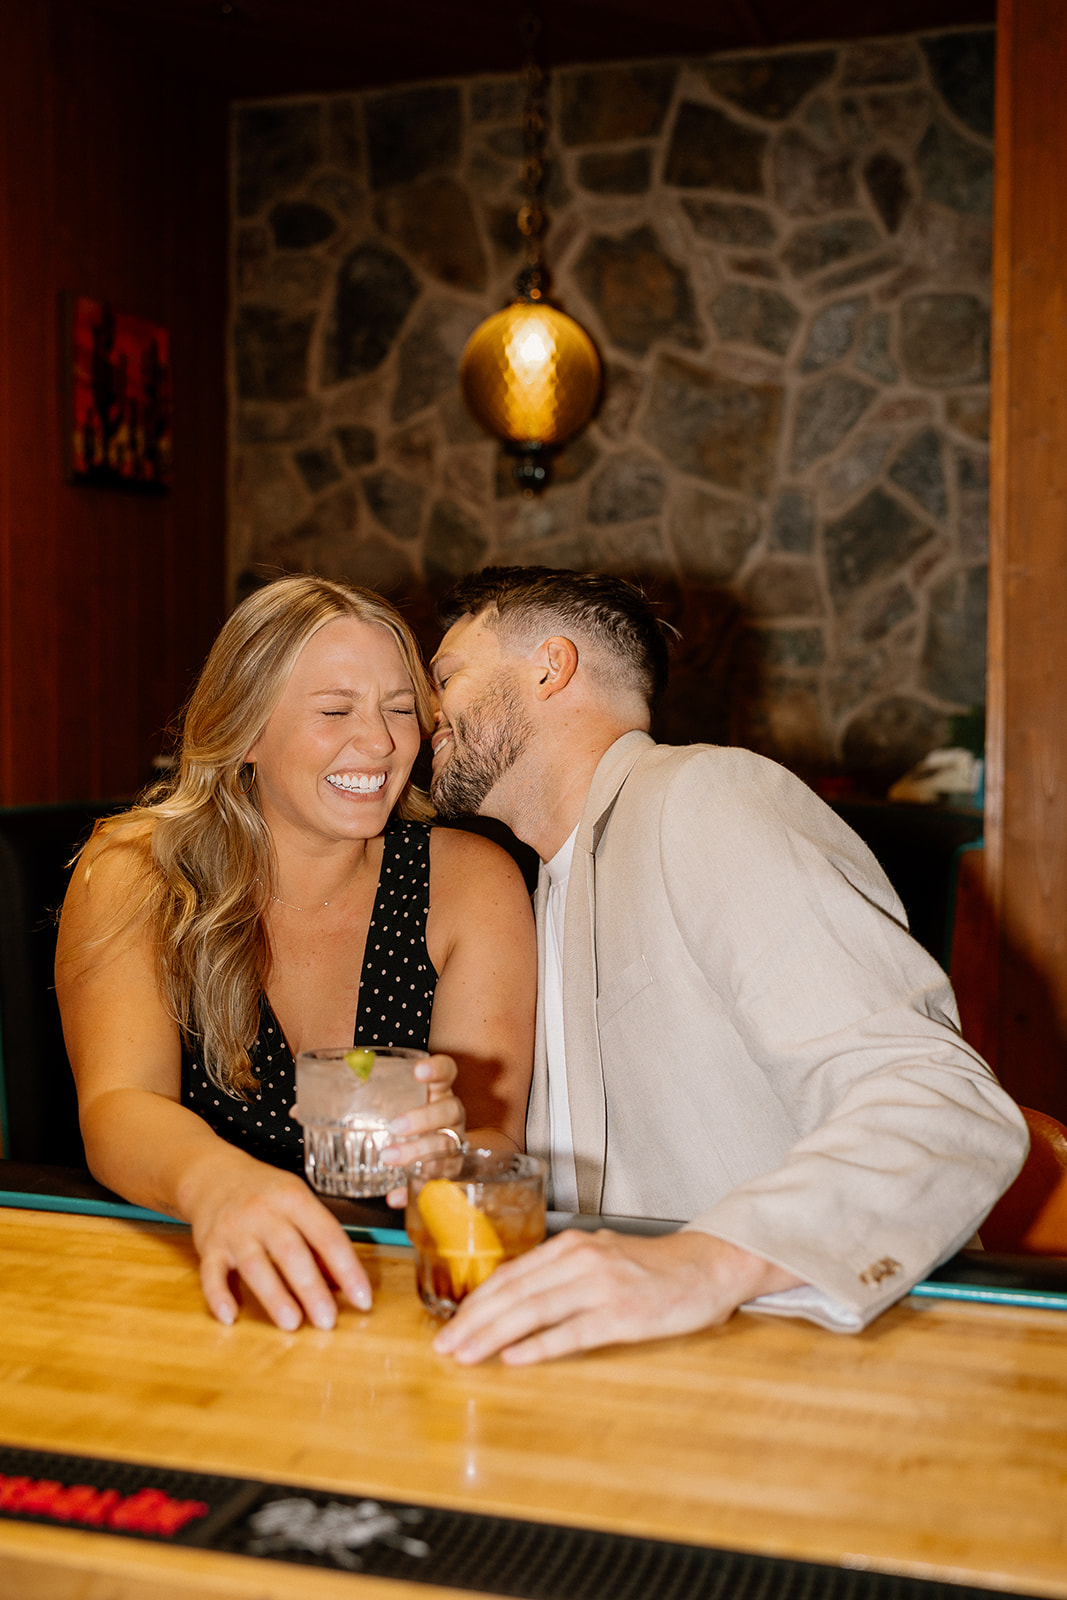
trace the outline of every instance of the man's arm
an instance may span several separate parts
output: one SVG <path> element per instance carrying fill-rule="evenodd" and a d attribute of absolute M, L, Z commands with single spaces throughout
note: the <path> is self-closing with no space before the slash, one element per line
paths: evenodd
<path fill-rule="evenodd" d="M 505 1364 L 526 1365 L 605 1345 L 679 1335 L 725 1322 L 738 1306 L 759 1296 L 798 1286 L 801 1281 L 780 1267 L 722 1240 L 692 1230 L 650 1239 L 601 1230 L 596 1233 L 568 1231 L 498 1269 L 461 1307 L 435 1339 L 435 1349 L 469 1365 L 500 1353 Z"/>
<path fill-rule="evenodd" d="M 827 1326 L 851 1331 L 863 1327 L 969 1239 L 1025 1159 L 1027 1136 L 1022 1116 L 985 1065 L 961 1037 L 949 981 L 930 956 L 905 933 L 899 903 L 868 849 L 796 777 L 748 752 L 731 751 L 685 761 L 666 791 L 661 826 L 661 858 L 677 923 L 731 1016 L 738 1040 L 789 1113 L 800 1137 L 778 1160 L 700 1209 L 688 1226 L 783 1264 L 812 1290 L 759 1308 L 809 1316 Z M 698 817 L 703 849 L 682 852 Z"/>
<path fill-rule="evenodd" d="M 743 752 L 715 752 L 713 759 L 687 759 L 670 788 L 661 818 L 657 867 L 683 944 L 702 965 L 720 1012 L 733 1018 L 734 1054 L 744 1060 L 743 1085 L 761 1073 L 800 1135 L 771 1166 L 712 1201 L 679 1235 L 654 1240 L 607 1234 L 566 1234 L 493 1275 L 438 1337 L 437 1348 L 470 1362 L 500 1351 L 507 1362 L 535 1361 L 606 1343 L 674 1335 L 723 1322 L 742 1304 L 807 1316 L 834 1328 L 861 1328 L 967 1238 L 1017 1170 L 1027 1148 L 1023 1122 L 988 1070 L 951 1027 L 952 1001 L 945 977 L 894 921 L 895 897 L 867 850 L 790 775 Z M 679 959 L 673 946 L 644 949 L 651 980 L 641 998 L 670 1015 L 677 1002 L 669 963 Z M 623 1057 L 636 1027 L 632 1010 L 613 1015 L 610 1061 Z M 721 1099 L 725 1064 L 717 1053 L 704 1064 Z M 708 1118 L 699 1136 L 709 1139 L 723 1118 Z"/>

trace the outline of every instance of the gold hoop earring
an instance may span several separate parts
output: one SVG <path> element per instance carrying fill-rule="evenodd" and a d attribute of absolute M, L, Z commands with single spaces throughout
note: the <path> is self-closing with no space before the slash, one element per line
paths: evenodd
<path fill-rule="evenodd" d="M 234 785 L 236 792 L 243 796 L 247 796 L 256 782 L 256 762 L 252 761 L 239 764 L 235 771 L 234 780 Z M 246 786 L 242 787 L 240 781 L 240 774 L 245 766 L 251 766 L 251 776 Z"/>

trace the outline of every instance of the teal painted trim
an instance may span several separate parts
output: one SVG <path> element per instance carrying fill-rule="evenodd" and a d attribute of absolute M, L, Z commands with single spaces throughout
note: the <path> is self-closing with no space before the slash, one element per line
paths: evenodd
<path fill-rule="evenodd" d="M 405 1232 L 374 1228 L 363 1228 L 352 1225 L 343 1225 L 348 1236 L 360 1242 L 366 1241 L 376 1244 L 389 1245 L 410 1251 L 414 1248 Z"/>
<path fill-rule="evenodd" d="M 187 1226 L 173 1217 L 123 1202 L 113 1202 L 13 1191 L 0 1191 L 0 1207 L 111 1217 L 171 1224 L 175 1226 Z"/>
<path fill-rule="evenodd" d="M 1067 1292 L 1013 1289 L 990 1286 L 929 1282 L 925 1281 L 914 1285 L 909 1294 L 916 1297 L 978 1302 L 1067 1312 Z"/>
<path fill-rule="evenodd" d="M 108 1217 L 168 1224 L 179 1228 L 189 1225 L 167 1215 L 124 1202 L 112 1202 L 15 1191 L 0 1191 L 0 1209 L 5 1208 Z M 343 1225 L 347 1235 L 356 1241 L 395 1246 L 409 1250 L 413 1247 L 404 1231 L 362 1227 L 355 1225 Z"/>

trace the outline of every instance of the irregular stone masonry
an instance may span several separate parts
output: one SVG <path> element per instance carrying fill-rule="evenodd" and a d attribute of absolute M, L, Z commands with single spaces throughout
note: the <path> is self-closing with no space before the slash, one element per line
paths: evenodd
<path fill-rule="evenodd" d="M 551 83 L 547 253 L 557 302 L 587 326 L 603 353 L 608 382 L 597 419 L 556 458 L 550 488 L 537 500 L 518 496 L 506 457 L 468 418 L 458 392 L 457 360 L 473 327 L 508 300 L 522 259 L 518 232 L 521 84 L 517 75 L 242 105 L 234 117 L 232 568 L 235 596 L 281 571 L 313 570 L 371 585 L 400 600 L 431 647 L 433 596 L 462 571 L 490 560 L 611 569 L 642 580 L 684 635 L 657 730 L 665 739 L 745 742 L 814 777 L 843 771 L 878 789 L 949 735 L 949 717 L 984 700 L 993 29 L 976 29 L 731 56 L 559 69 Z"/>

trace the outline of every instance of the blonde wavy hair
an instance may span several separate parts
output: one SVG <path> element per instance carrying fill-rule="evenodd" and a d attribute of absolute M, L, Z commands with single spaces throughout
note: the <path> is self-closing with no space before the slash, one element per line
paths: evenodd
<path fill-rule="evenodd" d="M 143 916 L 154 938 L 160 991 L 189 1048 L 197 1051 L 211 1080 L 226 1093 L 242 1097 L 258 1086 L 249 1052 L 259 1028 L 259 1003 L 271 960 L 263 919 L 275 882 L 275 851 L 244 758 L 267 724 L 303 647 L 327 622 L 344 617 L 386 628 L 395 641 L 413 683 L 417 721 L 424 736 L 434 725 L 428 680 L 414 635 L 394 607 L 372 591 L 312 576 L 282 578 L 253 593 L 231 614 L 213 645 L 184 714 L 178 768 L 127 812 L 98 824 L 88 844 L 87 874 L 100 850 L 126 844 L 146 860 L 123 926 Z M 403 820 L 429 821 L 435 813 L 427 795 L 408 780 L 394 811 Z"/>

